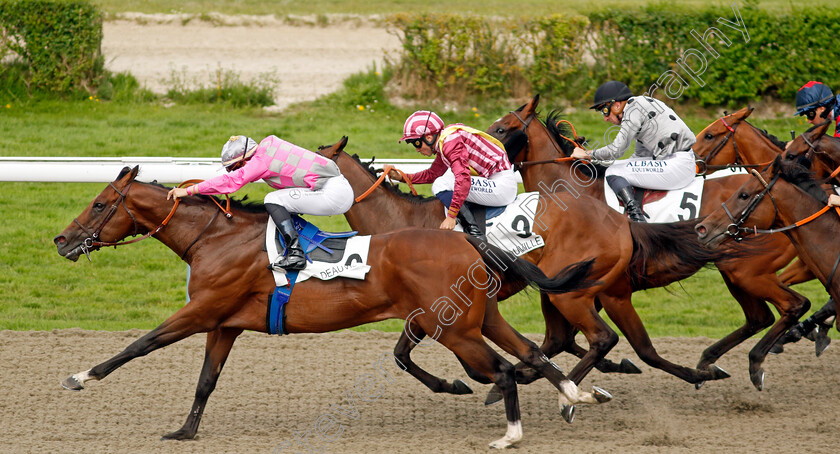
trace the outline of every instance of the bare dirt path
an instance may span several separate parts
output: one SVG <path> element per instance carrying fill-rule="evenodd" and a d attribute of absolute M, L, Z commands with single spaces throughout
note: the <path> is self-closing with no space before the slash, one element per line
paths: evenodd
<path fill-rule="evenodd" d="M 312 452 L 357 453 L 452 453 L 488 451 L 487 444 L 505 432 L 503 406 L 483 406 L 484 393 L 490 388 L 467 379 L 452 355 L 438 344 L 414 355 L 419 364 L 447 379 L 464 378 L 477 392 L 467 396 L 435 395 L 390 362 L 382 369 L 392 378 L 379 380 L 381 395 L 366 403 L 354 392 L 355 383 L 368 374 L 378 375 L 372 365 L 396 343 L 397 333 L 340 333 L 275 337 L 247 332 L 237 342 L 204 415 L 197 440 L 186 442 L 160 442 L 160 436 L 180 427 L 189 411 L 203 355 L 203 334 L 131 362 L 101 382 L 92 382 L 81 392 L 66 391 L 58 385 L 63 378 L 115 355 L 144 331 L 110 332 L 63 330 L 51 332 L 0 331 L 0 378 L 5 387 L 0 402 L 3 417 L 0 440 L 3 452 L 233 453 Z M 839 392 L 840 352 L 836 345 L 815 359 L 810 342 L 804 341 L 781 355 L 768 358 L 766 390 L 757 392 L 748 381 L 746 348 L 739 348 L 718 363 L 733 375 L 731 379 L 706 384 L 701 390 L 642 364 L 644 374 L 633 376 L 604 375 L 594 371 L 583 385 L 600 385 L 614 394 L 614 401 L 597 407 L 579 407 L 575 423 L 566 425 L 558 411 L 555 390 L 543 382 L 519 388 L 525 437 L 517 452 L 623 453 L 780 452 L 836 453 Z M 666 338 L 653 340 L 664 357 L 692 365 L 710 340 L 699 338 Z M 343 430 L 330 444 L 314 435 L 316 420 L 328 412 L 335 415 Z M 611 357 L 637 359 L 622 339 Z M 278 451 L 274 449 L 308 433 L 309 448 L 294 445 Z M 567 370 L 573 362 L 563 356 L 558 361 Z M 354 413 L 346 393 L 354 397 Z"/>
<path fill-rule="evenodd" d="M 102 48 L 108 70 L 119 72 L 129 71 L 144 85 L 156 92 L 165 92 L 169 85 L 165 81 L 172 78 L 173 72 L 185 79 L 207 85 L 217 69 L 236 71 L 244 82 L 268 72 L 279 80 L 276 96 L 277 108 L 283 108 L 291 103 L 309 100 L 336 90 L 349 75 L 372 68 L 375 62 L 380 69 L 385 52 L 399 47 L 398 39 L 381 27 L 351 22 L 338 23 L 327 27 L 291 26 L 273 18 L 241 19 L 242 23 L 255 25 L 219 25 L 195 19 L 183 25 L 177 17 L 158 15 L 134 20 L 105 21 Z"/>

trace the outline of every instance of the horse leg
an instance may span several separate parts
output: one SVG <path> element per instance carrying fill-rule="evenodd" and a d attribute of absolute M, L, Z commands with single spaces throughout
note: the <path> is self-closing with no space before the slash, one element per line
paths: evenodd
<path fill-rule="evenodd" d="M 836 310 L 834 301 L 830 298 L 825 305 L 805 320 L 797 324 L 787 331 L 776 343 L 769 352 L 778 354 L 783 352 L 783 345 L 789 343 L 798 341 L 804 337 L 815 342 L 815 353 L 818 358 L 830 344 L 830 339 L 827 334 L 831 327 L 830 319 L 836 315 Z"/>
<path fill-rule="evenodd" d="M 451 383 L 430 374 L 418 366 L 411 359 L 410 354 L 413 349 L 426 335 L 425 331 L 416 323 L 410 322 L 405 327 L 401 334 L 397 344 L 394 350 L 394 355 L 405 367 L 405 371 L 412 375 L 432 391 L 436 393 L 446 393 L 459 395 L 464 394 L 472 394 L 473 391 L 466 383 L 459 379 L 455 380 Z M 470 368 L 465 363 L 465 369 L 468 368 L 467 373 L 477 373 Z M 411 339 L 408 335 L 407 332 L 411 332 Z M 480 379 L 487 380 L 483 375 Z"/>
<path fill-rule="evenodd" d="M 789 286 L 810 281 L 816 278 L 812 272 L 804 264 L 798 257 L 797 259 L 788 266 L 783 272 L 779 274 L 779 278 L 784 285 Z"/>
<path fill-rule="evenodd" d="M 690 383 L 695 384 L 710 380 L 727 378 L 731 375 L 716 366 L 701 370 L 693 369 L 675 364 L 662 358 L 655 350 L 642 322 L 632 305 L 629 293 L 625 298 L 603 297 L 602 301 L 605 310 L 610 318 L 623 333 L 634 350 L 646 364 L 664 371 Z"/>
<path fill-rule="evenodd" d="M 546 334 L 540 349 L 549 359 L 561 352 L 567 352 L 581 359 L 588 351 L 577 344 L 574 339 L 577 331 L 551 302 L 547 294 L 541 293 L 541 304 L 546 326 Z M 595 363 L 594 367 L 602 373 L 615 373 L 638 374 L 642 371 L 629 359 L 622 359 L 620 363 L 616 363 L 603 357 Z M 518 384 L 529 384 L 543 376 L 537 371 L 521 362 L 516 365 L 516 378 Z"/>
<path fill-rule="evenodd" d="M 509 325 L 499 312 L 495 302 L 488 302 L 485 312 L 485 317 L 482 327 L 482 334 L 488 338 L 505 351 L 515 356 L 529 366 L 538 371 L 552 383 L 561 393 L 559 399 L 561 410 L 564 410 L 564 416 L 569 423 L 573 418 L 573 405 L 580 403 L 603 403 L 613 399 L 609 393 L 598 387 L 593 387 L 593 393 L 582 392 L 578 389 L 577 385 L 566 377 L 558 366 L 547 358 L 535 343 L 526 338 Z M 569 414 L 565 411 L 568 407 Z"/>
<path fill-rule="evenodd" d="M 512 365 L 490 347 L 481 336 L 477 329 L 468 331 L 450 328 L 437 340 L 449 349 L 470 366 L 492 380 L 501 390 L 503 395 L 507 422 L 507 431 L 504 437 L 489 444 L 491 448 L 507 448 L 522 440 L 522 429 L 517 387 L 514 377 L 514 370 Z"/>
<path fill-rule="evenodd" d="M 586 356 L 589 352 L 574 342 L 574 335 L 577 331 L 553 304 L 547 294 L 541 293 L 541 304 L 546 323 L 546 334 L 543 343 L 539 348 L 549 359 L 563 351 L 571 353 L 582 360 L 587 357 L 587 362 L 579 362 L 579 366 L 570 373 L 568 378 L 578 384 L 586 374 L 593 367 L 604 373 L 614 373 L 638 374 L 642 372 L 631 360 L 624 358 L 618 364 L 604 358 L 591 358 L 598 352 Z M 531 367 L 524 362 L 518 362 L 516 366 L 516 379 L 518 384 L 529 384 L 543 377 L 540 371 Z M 493 387 L 488 393 L 484 405 L 490 405 L 501 400 L 502 396 L 497 388 Z M 604 323 L 593 329 L 593 331 L 606 328 L 609 332 L 613 331 Z M 597 340 L 589 340 L 604 347 L 606 346 L 598 337 Z M 589 366 L 589 361 L 594 361 L 594 366 Z"/>
<path fill-rule="evenodd" d="M 721 273 L 724 281 L 731 294 L 741 307 L 745 317 L 745 324 L 704 350 L 697 365 L 697 369 L 707 369 L 726 353 L 750 337 L 773 324 L 775 319 L 772 313 L 764 300 L 753 295 L 732 283 L 726 273 Z"/>
<path fill-rule="evenodd" d="M 196 433 L 209 396 L 213 391 L 233 344 L 238 336 L 242 333 L 243 329 L 226 329 L 220 328 L 208 333 L 205 350 L 205 357 L 197 386 L 193 405 L 186 421 L 182 427 L 176 431 L 163 436 L 162 440 L 170 439 L 175 440 L 193 439 Z"/>
<path fill-rule="evenodd" d="M 752 349 L 749 354 L 749 370 L 752 383 L 759 390 L 763 389 L 764 378 L 765 374 L 762 368 L 762 364 L 770 350 L 777 341 L 810 307 L 808 299 L 782 284 L 774 273 L 768 273 L 761 275 L 749 275 L 741 279 L 742 273 L 734 271 L 727 274 L 727 281 L 732 283 L 730 289 L 736 286 L 743 291 L 732 293 L 740 295 L 750 295 L 754 298 L 764 299 L 772 303 L 780 314 L 779 318 Z M 764 320 L 772 322 L 773 316 L 768 312 Z"/>
<path fill-rule="evenodd" d="M 95 366 L 90 369 L 73 375 L 64 380 L 61 384 L 64 388 L 77 391 L 84 388 L 84 383 L 90 380 L 101 380 L 118 368 L 132 359 L 146 355 L 155 350 L 169 345 L 199 332 L 205 332 L 215 328 L 215 322 L 208 319 L 207 314 L 202 314 L 203 308 L 194 302 L 180 309 L 160 325 L 128 346 L 125 350 L 108 360 Z"/>

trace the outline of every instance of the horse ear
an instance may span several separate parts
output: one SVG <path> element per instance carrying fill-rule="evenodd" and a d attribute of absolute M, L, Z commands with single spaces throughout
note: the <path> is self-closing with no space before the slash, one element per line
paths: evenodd
<path fill-rule="evenodd" d="M 529 115 L 534 112 L 536 112 L 537 107 L 539 103 L 540 94 L 537 94 L 525 105 L 520 109 L 524 114 Z"/>
<path fill-rule="evenodd" d="M 127 166 L 122 169 L 120 173 L 114 181 L 119 181 L 123 179 L 127 175 L 129 175 L 127 182 L 133 181 L 136 177 L 139 172 L 139 164 L 133 168 Z"/>
<path fill-rule="evenodd" d="M 780 172 L 781 168 L 782 158 L 783 154 L 778 154 L 774 159 L 771 165 L 771 171 L 773 175 L 774 175 Z"/>
<path fill-rule="evenodd" d="M 323 146 L 319 147 L 319 153 L 325 157 L 333 160 L 337 159 L 338 154 L 342 151 L 346 145 L 348 140 L 347 136 L 343 136 L 338 142 L 332 145 L 328 146 Z"/>
<path fill-rule="evenodd" d="M 814 141 L 820 139 L 827 131 L 832 121 L 829 117 L 823 122 L 819 124 L 810 131 L 810 140 Z"/>
<path fill-rule="evenodd" d="M 754 108 L 750 106 L 748 106 L 743 109 L 742 110 L 742 114 L 741 118 L 742 120 L 745 119 L 751 115 L 751 114 L 754 110 Z"/>

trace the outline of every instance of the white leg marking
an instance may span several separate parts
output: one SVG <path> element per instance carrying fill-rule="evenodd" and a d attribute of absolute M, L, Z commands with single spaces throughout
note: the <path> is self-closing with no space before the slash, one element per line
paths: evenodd
<path fill-rule="evenodd" d="M 90 369 L 73 375 L 73 378 L 77 380 L 78 381 L 80 385 L 84 386 L 84 382 L 91 380 L 90 373 L 89 375 L 90 370 Z"/>
<path fill-rule="evenodd" d="M 502 449 L 513 446 L 513 445 L 521 440 L 523 436 L 521 421 L 518 420 L 514 422 L 508 422 L 508 427 L 506 435 L 502 438 L 489 444 L 491 448 Z"/>

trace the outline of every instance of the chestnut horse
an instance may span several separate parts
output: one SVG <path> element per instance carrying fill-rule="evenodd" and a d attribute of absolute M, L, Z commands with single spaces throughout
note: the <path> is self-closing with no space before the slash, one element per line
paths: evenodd
<path fill-rule="evenodd" d="M 840 148 L 840 140 L 824 136 L 825 132 L 830 124 L 829 120 L 820 125 L 811 128 L 791 141 L 786 151 L 781 141 L 745 121 L 754 109 L 747 107 L 733 113 L 725 115 L 708 126 L 697 135 L 697 142 L 693 148 L 699 159 L 698 164 L 702 171 L 707 170 L 709 174 L 717 170 L 729 168 L 762 168 L 767 166 L 781 153 L 789 156 L 808 153 L 816 158 L 812 162 L 812 166 L 820 178 L 826 178 L 837 166 L 831 158 L 831 150 Z M 782 353 L 784 343 L 794 342 L 806 337 L 814 341 L 816 354 L 819 357 L 831 342 L 826 332 L 831 326 L 821 323 L 827 318 L 835 314 L 834 302 L 830 299 L 825 305 L 805 320 L 792 327 L 770 350 L 774 353 Z M 809 281 L 815 278 L 812 272 L 797 258 L 778 275 L 782 283 L 789 286 Z"/>
<path fill-rule="evenodd" d="M 711 254 L 696 241 L 692 222 L 669 224 L 634 224 L 605 205 L 585 196 L 578 198 L 564 191 L 541 197 L 537 216 L 531 229 L 543 237 L 545 246 L 521 256 L 549 274 L 570 259 L 597 257 L 591 277 L 600 283 L 584 291 L 558 295 L 542 295 L 541 304 L 546 321 L 546 339 L 540 350 L 552 357 L 574 343 L 574 329 L 580 329 L 591 346 L 568 376 L 578 384 L 618 341 L 618 335 L 598 316 L 599 305 L 603 304 L 611 318 L 619 327 L 647 363 L 694 384 L 729 377 L 726 372 L 715 366 L 699 369 L 692 369 L 672 363 L 659 356 L 650 346 L 650 340 L 630 301 L 631 290 L 634 285 L 644 288 L 655 287 L 661 278 L 668 282 L 688 276 L 708 262 L 723 257 Z M 444 207 L 434 198 L 422 198 L 402 193 L 384 182 L 345 214 L 352 228 L 367 232 L 380 232 L 411 225 L 437 228 L 445 215 Z M 357 195 L 365 193 L 377 181 L 373 171 L 340 150 L 344 145 L 337 145 L 320 151 L 337 163 Z M 540 375 L 518 364 L 516 381 L 529 384 Z M 637 271 L 658 262 L 669 264 L 658 273 L 639 277 Z M 502 288 L 499 297 L 514 294 L 519 288 Z M 409 360 L 407 351 L 394 351 L 404 362 Z M 494 389 L 486 402 L 494 403 L 498 395 Z M 403 346 L 410 349 L 413 345 L 404 341 Z"/>
<path fill-rule="evenodd" d="M 459 233 L 420 229 L 373 236 L 370 241 L 369 272 L 364 280 L 338 278 L 326 282 L 315 278 L 298 283 L 286 310 L 285 329 L 287 333 L 326 332 L 391 318 L 410 318 L 424 331 L 437 334 L 435 339 L 503 390 L 508 429 L 504 437 L 490 444 L 494 447 L 506 447 L 522 439 L 520 417 L 513 366 L 486 344 L 481 334 L 549 377 L 560 392 L 561 403 L 602 402 L 605 395 L 584 394 L 528 340 L 511 328 L 498 312 L 494 292 L 501 278 L 507 285 L 535 283 L 542 292 L 573 292 L 592 284 L 584 279 L 592 265 L 591 261 L 577 264 L 549 280 L 532 264 Z M 267 332 L 268 297 L 274 292 L 275 281 L 265 266 L 269 261 L 263 249 L 267 214 L 263 206 L 235 204 L 232 218 L 220 217 L 209 196 L 181 198 L 174 207 L 166 201 L 167 187 L 134 181 L 140 167 L 125 168 L 54 241 L 59 254 L 75 262 L 80 255 L 138 234 L 152 235 L 190 264 L 189 303 L 115 357 L 62 381 L 64 388 L 80 391 L 87 380 L 100 380 L 129 361 L 197 333 L 208 332 L 205 357 L 191 412 L 182 428 L 163 437 L 167 439 L 194 439 L 203 411 L 235 339 L 244 330 Z"/>
<path fill-rule="evenodd" d="M 764 379 L 763 362 L 771 347 L 810 307 L 808 299 L 781 283 L 774 272 L 790 262 L 795 255 L 795 250 L 783 236 L 762 243 L 762 253 L 756 251 L 738 260 L 732 260 L 728 257 L 715 262 L 727 286 L 744 311 L 746 320 L 744 325 L 709 347 L 702 354 L 696 368 L 706 369 L 725 353 L 763 329 L 772 326 L 749 353 L 749 372 L 752 383 L 759 390 L 763 389 Z M 575 145 L 568 131 L 556 122 L 558 115 L 552 113 L 545 124 L 537 118 L 538 95 L 527 104 L 496 121 L 486 130 L 507 145 L 511 162 L 519 168 L 526 190 L 553 193 L 564 191 L 580 197 L 589 196 L 604 205 L 604 168 L 568 158 Z M 749 177 L 745 175 L 736 175 L 707 181 L 701 206 L 692 210 L 701 217 L 710 212 Z M 666 285 L 688 275 L 675 276 L 670 273 L 671 263 L 649 262 L 645 277 L 654 280 L 654 285 L 631 285 L 632 290 Z M 628 335 L 629 342 L 644 360 L 654 349 L 647 339 L 644 344 L 634 344 Z M 774 325 L 774 317 L 764 301 L 770 301 L 780 313 L 780 318 Z"/>
<path fill-rule="evenodd" d="M 827 207 L 827 194 L 813 178 L 807 167 L 807 159 L 796 158 L 791 160 L 783 159 L 779 156 L 762 172 L 753 171 L 754 177 L 745 183 L 717 210 L 696 226 L 699 239 L 711 247 L 718 247 L 729 239 L 736 239 L 754 232 L 781 231 L 790 238 L 801 259 L 823 284 L 831 297 L 836 301 L 840 295 L 840 276 L 836 276 L 840 255 L 840 242 L 836 241 L 837 233 L 840 228 L 840 209 Z M 840 318 L 835 322 L 840 330 Z"/>

